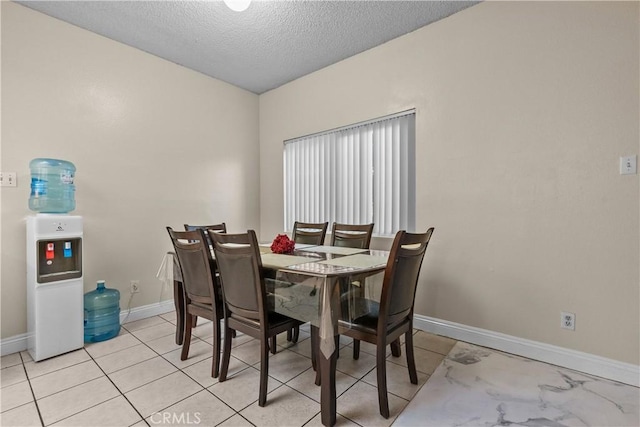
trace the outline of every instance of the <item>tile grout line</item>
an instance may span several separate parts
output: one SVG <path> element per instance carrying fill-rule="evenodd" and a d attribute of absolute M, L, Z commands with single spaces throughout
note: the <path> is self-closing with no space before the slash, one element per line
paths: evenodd
<path fill-rule="evenodd" d="M 41 426 L 45 426 L 42 416 L 38 402 L 35 396 L 31 382 L 25 366 L 24 359 L 21 352 L 19 352 L 19 356 L 21 360 L 22 367 L 24 371 L 33 399 L 34 405 L 35 405 L 39 420 L 40 420 Z"/>

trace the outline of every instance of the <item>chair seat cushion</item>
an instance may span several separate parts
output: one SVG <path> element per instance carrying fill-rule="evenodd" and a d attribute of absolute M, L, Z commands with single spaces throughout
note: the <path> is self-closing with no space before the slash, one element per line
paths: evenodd
<path fill-rule="evenodd" d="M 347 311 L 343 312 L 343 316 L 340 322 L 344 324 L 355 326 L 361 329 L 367 329 L 374 333 L 377 327 L 380 306 L 378 302 L 364 298 L 351 296 L 348 301 L 343 301 L 343 308 L 348 307 Z"/>
<path fill-rule="evenodd" d="M 212 311 L 212 305 L 210 304 L 201 303 L 201 302 L 190 301 L 190 305 L 193 307 L 199 308 L 199 309 L 208 311 Z M 220 315 L 223 313 L 223 308 L 221 303 L 220 302 L 217 306 L 217 310 Z"/>
<path fill-rule="evenodd" d="M 342 318 L 338 320 L 340 327 L 347 329 L 353 329 L 375 335 L 377 332 L 378 323 L 380 312 L 380 304 L 376 301 L 360 297 L 348 296 L 348 303 L 343 295 L 342 302 L 343 311 Z M 392 322 L 387 323 L 386 328 L 387 335 L 401 326 L 409 324 L 407 316 L 402 316 Z M 348 304 L 348 311 L 345 311 L 345 304 Z"/>
<path fill-rule="evenodd" d="M 295 320 L 284 315 L 274 312 L 268 312 L 268 322 L 271 329 L 277 328 L 278 326 L 287 324 Z M 236 321 L 244 324 L 258 330 L 260 329 L 260 324 L 259 320 L 255 319 L 250 319 L 238 316 L 232 314 L 231 317 Z"/>
<path fill-rule="evenodd" d="M 293 322 L 296 320 L 284 315 L 274 312 L 269 312 L 268 315 L 268 319 L 270 327 L 272 328 L 289 323 Z"/>
<path fill-rule="evenodd" d="M 190 303 L 192 305 L 200 308 L 212 310 L 212 305 L 199 302 L 198 302 L 191 300 Z"/>

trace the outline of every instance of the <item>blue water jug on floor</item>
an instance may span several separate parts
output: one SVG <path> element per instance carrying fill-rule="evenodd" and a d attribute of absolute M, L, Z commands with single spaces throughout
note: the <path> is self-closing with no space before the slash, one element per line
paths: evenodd
<path fill-rule="evenodd" d="M 75 209 L 76 205 L 75 200 L 75 189 L 74 180 L 76 168 L 73 163 L 63 160 L 44 158 L 36 158 L 29 163 L 31 174 L 31 191 L 29 201 L 29 206 L 30 210 L 40 213 L 55 213 L 62 214 L 67 213 Z"/>
<path fill-rule="evenodd" d="M 110 289 L 105 287 L 105 281 L 101 280 L 97 282 L 97 289 L 84 295 L 84 341 L 88 343 L 104 341 L 112 338 L 118 335 L 120 330 L 120 322 L 119 318 L 120 312 L 120 292 L 116 289 Z"/>

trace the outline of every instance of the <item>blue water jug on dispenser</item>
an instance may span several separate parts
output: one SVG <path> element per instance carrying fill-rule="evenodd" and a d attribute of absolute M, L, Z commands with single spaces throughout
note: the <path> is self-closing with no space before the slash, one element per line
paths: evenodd
<path fill-rule="evenodd" d="M 64 160 L 45 158 L 36 158 L 29 163 L 31 174 L 31 192 L 29 200 L 29 206 L 30 210 L 40 213 L 53 213 L 62 214 L 70 212 L 75 209 L 76 205 L 75 200 L 75 189 L 74 180 L 76 169 L 73 163 Z"/>
<path fill-rule="evenodd" d="M 89 292 L 84 295 L 84 341 L 88 343 L 104 341 L 112 338 L 118 335 L 120 330 L 120 323 L 119 319 L 120 311 L 120 292 L 116 289 L 110 289 L 105 287 L 105 280 L 98 281 L 96 290 Z"/>

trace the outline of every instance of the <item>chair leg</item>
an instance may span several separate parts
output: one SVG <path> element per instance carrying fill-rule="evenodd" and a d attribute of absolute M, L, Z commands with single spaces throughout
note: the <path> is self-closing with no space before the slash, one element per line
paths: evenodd
<path fill-rule="evenodd" d="M 317 369 L 315 372 L 315 385 L 320 386 L 321 384 L 321 379 L 320 364 L 317 365 Z"/>
<path fill-rule="evenodd" d="M 183 286 L 182 282 L 174 280 L 173 286 L 174 288 L 174 303 L 176 311 L 176 334 L 175 341 L 177 345 L 182 345 L 184 337 L 184 327 L 186 314 L 185 311 L 186 310 L 185 306 Z"/>
<path fill-rule="evenodd" d="M 391 352 L 394 357 L 400 357 L 401 355 L 401 346 L 399 338 L 395 340 L 390 344 L 391 350 Z"/>
<path fill-rule="evenodd" d="M 353 358 L 354 360 L 358 360 L 359 359 L 360 349 L 360 340 L 354 339 L 353 342 Z"/>
<path fill-rule="evenodd" d="M 389 418 L 389 411 L 387 390 L 386 371 L 386 345 L 378 341 L 376 351 L 376 360 L 377 380 L 377 384 L 380 414 L 387 419 Z"/>
<path fill-rule="evenodd" d="M 412 329 L 406 333 L 405 338 L 405 346 L 407 362 L 408 369 L 411 383 L 416 385 L 418 382 L 415 362 L 414 355 L 413 340 Z"/>
<path fill-rule="evenodd" d="M 185 321 L 184 330 L 183 344 L 182 345 L 181 360 L 187 360 L 189 350 L 192 333 L 192 328 L 193 316 L 187 313 Z"/>
<path fill-rule="evenodd" d="M 229 363 L 230 361 L 231 345 L 232 335 L 231 330 L 228 326 L 226 319 L 225 322 L 225 327 L 224 342 L 223 357 L 219 377 L 219 382 L 224 382 L 227 376 Z"/>
<path fill-rule="evenodd" d="M 319 331 L 318 327 L 311 325 L 311 357 L 312 365 L 313 369 L 317 372 L 317 349 L 319 344 L 318 339 L 318 335 Z"/>
<path fill-rule="evenodd" d="M 213 350 L 212 371 L 211 376 L 216 379 L 219 375 L 220 357 L 220 346 L 221 336 L 220 319 L 214 319 L 213 336 Z"/>
<path fill-rule="evenodd" d="M 259 401 L 259 406 L 262 407 L 266 405 L 266 399 L 268 379 L 269 347 L 268 340 L 270 340 L 266 337 L 261 338 L 261 359 L 260 378 Z"/>
<path fill-rule="evenodd" d="M 275 335 L 269 338 L 269 346 L 272 354 L 276 354 L 277 350 L 276 337 Z"/>

